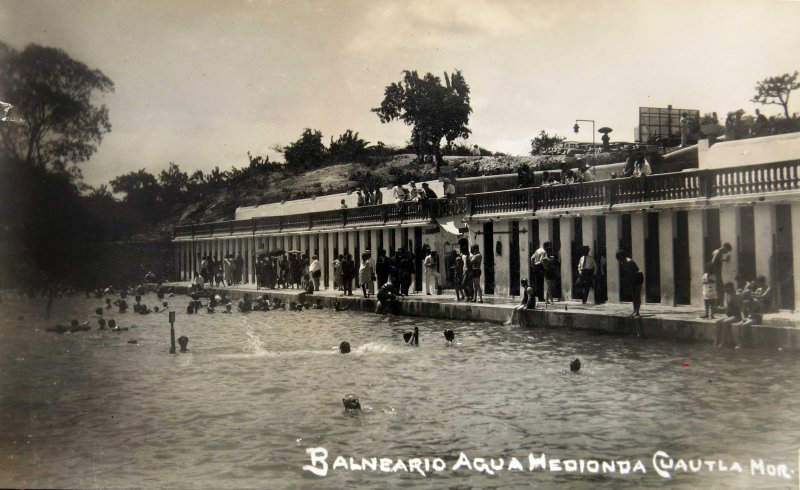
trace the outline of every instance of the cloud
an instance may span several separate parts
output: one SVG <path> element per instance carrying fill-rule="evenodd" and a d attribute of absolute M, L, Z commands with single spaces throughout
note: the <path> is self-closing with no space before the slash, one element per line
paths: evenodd
<path fill-rule="evenodd" d="M 357 27 L 345 47 L 355 54 L 374 53 L 378 51 L 417 48 L 444 48 L 463 47 L 495 39 L 514 36 L 554 24 L 555 15 L 553 9 L 533 9 L 536 3 L 493 2 L 482 0 L 412 0 L 405 2 L 376 2 L 366 8 L 360 21 L 353 23 Z"/>

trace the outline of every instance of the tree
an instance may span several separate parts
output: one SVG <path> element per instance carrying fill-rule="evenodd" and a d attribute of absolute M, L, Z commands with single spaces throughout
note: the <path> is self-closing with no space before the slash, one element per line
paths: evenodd
<path fill-rule="evenodd" d="M 386 86 L 384 98 L 380 107 L 372 109 L 384 124 L 399 119 L 412 127 L 412 140 L 420 156 L 426 145 L 431 145 L 436 158 L 436 169 L 437 175 L 442 162 L 440 146 L 443 137 L 449 143 L 458 138 L 467 138 L 471 133 L 468 127 L 471 111 L 469 95 L 469 88 L 461 72 L 457 70 L 450 76 L 444 72 L 444 85 L 439 78 L 428 72 L 422 79 L 417 72 L 405 70 L 403 80 Z"/>
<path fill-rule="evenodd" d="M 66 170 L 72 165 L 85 161 L 95 152 L 104 135 L 112 130 L 106 105 L 95 106 L 92 101 L 93 94 L 111 92 L 114 88 L 113 82 L 101 72 L 73 59 L 63 50 L 31 44 L 20 53 L 7 45 L 0 43 L 0 99 L 14 105 L 15 112 L 25 123 L 0 125 L 0 137 L 3 153 L 16 160 L 42 168 L 59 171 Z M 74 177 L 80 173 L 73 172 Z"/>
<path fill-rule="evenodd" d="M 320 167 L 327 163 L 328 154 L 327 150 L 322 142 L 322 132 L 306 128 L 298 140 L 284 147 L 278 147 L 277 150 L 283 153 L 287 169 L 294 171 L 302 171 L 315 169 Z"/>
<path fill-rule="evenodd" d="M 789 96 L 793 90 L 800 88 L 800 82 L 798 82 L 798 70 L 791 74 L 787 73 L 779 76 L 769 77 L 758 83 L 755 88 L 756 92 L 754 98 L 750 101 L 766 105 L 782 105 L 785 116 L 788 120 L 790 116 L 788 109 Z"/>
<path fill-rule="evenodd" d="M 553 148 L 560 143 L 564 141 L 567 137 L 559 137 L 556 133 L 552 136 L 548 135 L 543 129 L 538 136 L 531 141 L 531 155 L 538 155 L 547 150 Z"/>
<path fill-rule="evenodd" d="M 125 193 L 124 202 L 137 211 L 140 215 L 144 217 L 145 222 L 156 223 L 162 218 L 161 214 L 161 198 L 163 190 L 155 176 L 149 173 L 144 169 L 137 171 L 133 171 L 117 177 L 110 182 L 112 188 L 115 193 Z"/>
<path fill-rule="evenodd" d="M 329 155 L 336 161 L 342 162 L 349 161 L 353 162 L 357 161 L 359 157 L 365 153 L 369 143 L 359 137 L 359 133 L 348 129 L 345 133 L 340 135 L 338 139 L 334 141 L 332 136 L 329 148 Z"/>

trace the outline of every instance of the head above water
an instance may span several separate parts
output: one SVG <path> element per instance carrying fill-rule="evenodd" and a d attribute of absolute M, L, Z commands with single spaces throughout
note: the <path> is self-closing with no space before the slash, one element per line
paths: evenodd
<path fill-rule="evenodd" d="M 186 336 L 182 336 L 178 338 L 178 342 L 180 347 L 181 352 L 185 352 L 188 351 L 187 346 L 188 346 L 189 338 Z"/>
<path fill-rule="evenodd" d="M 444 336 L 447 342 L 453 342 L 455 335 L 452 329 L 446 329 L 444 332 Z"/>
<path fill-rule="evenodd" d="M 351 349 L 350 345 L 348 342 L 344 341 L 342 342 L 341 342 L 339 347 L 340 351 L 340 353 L 345 354 L 350 353 Z"/>
<path fill-rule="evenodd" d="M 360 411 L 361 407 L 359 399 L 353 394 L 347 394 L 342 400 L 343 405 L 346 411 Z"/>
<path fill-rule="evenodd" d="M 581 361 L 577 358 L 570 362 L 570 371 L 572 372 L 576 372 L 580 371 L 581 367 Z"/>

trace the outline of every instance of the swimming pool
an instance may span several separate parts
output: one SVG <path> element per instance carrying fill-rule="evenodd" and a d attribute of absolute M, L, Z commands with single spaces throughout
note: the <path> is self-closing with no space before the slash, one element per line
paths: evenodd
<path fill-rule="evenodd" d="M 61 335 L 43 331 L 45 325 L 92 318 L 102 299 L 58 298 L 50 322 L 44 320 L 44 300 L 5 295 L 0 312 L 0 487 L 297 488 L 477 487 L 508 488 L 565 484 L 574 487 L 798 487 L 797 462 L 800 439 L 800 358 L 783 352 L 718 350 L 712 347 L 576 332 L 321 310 L 185 315 L 186 297 L 169 298 L 177 312 L 176 333 L 189 336 L 190 354 L 169 355 L 169 326 L 166 314 L 105 313 L 131 329 L 125 332 L 93 331 Z M 358 395 L 364 408 L 359 415 L 344 414 L 341 398 L 350 392 Z M 404 346 L 400 335 L 419 326 L 420 348 Z M 312 464 L 310 449 L 318 458 L 313 469 L 322 472 L 322 448 L 327 452 L 325 477 L 302 468 Z M 579 375 L 564 372 L 576 356 L 584 363 Z M 456 345 L 447 346 L 442 333 L 447 327 L 456 330 Z M 340 356 L 337 345 L 346 339 L 353 353 Z M 659 450 L 672 457 L 672 470 L 665 458 L 653 460 Z M 154 296 L 146 296 L 145 304 L 159 304 Z M 645 471 L 632 471 L 638 460 Z"/>

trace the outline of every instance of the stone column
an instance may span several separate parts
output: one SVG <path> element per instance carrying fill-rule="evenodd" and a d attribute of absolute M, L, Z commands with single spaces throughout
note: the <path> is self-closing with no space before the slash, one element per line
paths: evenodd
<path fill-rule="evenodd" d="M 378 254 L 378 245 L 377 247 L 378 239 L 378 235 L 379 231 L 374 229 L 369 231 L 370 241 L 370 253 L 371 251 L 373 266 Z"/>
<path fill-rule="evenodd" d="M 606 264 L 607 286 L 607 294 L 609 302 L 620 302 L 620 273 L 619 262 L 615 256 L 619 251 L 619 244 L 621 224 L 621 216 L 616 214 L 610 214 L 606 216 Z"/>
<path fill-rule="evenodd" d="M 794 282 L 793 286 L 794 292 L 794 312 L 800 311 L 800 254 L 796 253 L 800 248 L 800 202 L 795 202 L 791 204 L 791 217 L 792 239 L 792 257 Z"/>
<path fill-rule="evenodd" d="M 645 213 L 638 212 L 631 214 L 631 257 L 635 262 L 639 268 L 645 275 L 645 282 L 642 287 L 643 302 L 645 294 L 647 270 L 645 265 L 645 237 L 646 215 Z"/>
<path fill-rule="evenodd" d="M 519 227 L 520 262 L 520 279 L 528 279 L 529 284 L 532 284 L 533 278 L 529 275 L 530 267 L 530 260 L 534 250 L 531 250 L 530 245 L 532 230 L 532 226 L 539 226 L 535 221 L 528 219 L 520 220 Z M 458 249 L 457 241 L 453 249 Z M 523 290 L 520 294 L 524 294 Z"/>
<path fill-rule="evenodd" d="M 722 277 L 723 283 L 730 282 L 734 282 L 739 269 L 738 262 L 738 248 L 739 238 L 741 231 L 741 217 L 739 208 L 732 206 L 725 206 L 720 208 L 720 238 L 721 244 L 729 243 L 733 249 L 729 255 L 730 260 L 722 263 Z M 720 293 L 723 289 L 724 284 L 718 286 Z"/>
<path fill-rule="evenodd" d="M 706 227 L 705 210 L 689 210 L 688 215 L 689 256 L 690 296 L 690 305 L 696 307 L 704 307 L 701 278 L 705 272 L 705 256 L 704 245 L 707 232 Z"/>
<path fill-rule="evenodd" d="M 398 250 L 399 248 L 404 246 L 402 239 L 402 228 L 398 226 L 395 230 L 395 237 L 394 244 L 395 250 Z"/>
<path fill-rule="evenodd" d="M 334 282 L 333 261 L 337 258 L 334 254 L 334 248 L 336 247 L 337 233 L 329 232 L 326 239 L 327 243 L 328 265 L 328 288 L 332 290 L 334 287 Z"/>
<path fill-rule="evenodd" d="M 551 224 L 551 220 L 547 218 L 539 218 L 533 223 L 539 227 L 539 240 L 542 245 L 546 242 L 552 242 Z"/>
<path fill-rule="evenodd" d="M 252 283 L 252 255 L 254 251 L 253 244 L 254 246 L 255 238 L 253 237 L 246 238 L 244 243 L 243 266 L 243 282 L 248 285 Z"/>
<path fill-rule="evenodd" d="M 559 255 L 561 262 L 560 266 L 561 280 L 561 292 L 562 300 L 568 301 L 572 299 L 572 291 L 573 287 L 572 280 L 572 272 L 573 268 L 571 254 L 571 245 L 574 238 L 573 221 L 571 218 L 559 218 L 560 234 L 560 243 L 561 245 Z"/>
<path fill-rule="evenodd" d="M 510 249 L 509 242 L 511 226 L 509 220 L 494 221 L 493 232 L 493 240 L 492 249 L 483 251 L 487 257 L 491 253 L 494 257 L 495 295 L 508 296 L 510 291 Z M 501 244 L 501 256 L 496 256 L 495 244 L 499 241 Z"/>
<path fill-rule="evenodd" d="M 338 255 L 344 255 L 345 246 L 346 240 L 346 232 L 337 232 L 337 248 L 338 252 L 337 256 L 338 258 Z"/>
<path fill-rule="evenodd" d="M 674 241 L 676 215 L 674 211 L 665 210 L 658 213 L 659 239 L 659 267 L 661 299 L 661 305 L 675 306 L 675 275 L 673 245 Z"/>
<path fill-rule="evenodd" d="M 389 256 L 390 252 L 390 245 L 389 241 L 390 237 L 389 229 L 385 227 L 382 231 L 383 247 L 386 252 L 387 256 Z"/>
<path fill-rule="evenodd" d="M 767 280 L 767 284 L 772 284 L 770 264 L 774 258 L 774 239 L 777 229 L 775 206 L 769 203 L 757 202 L 754 207 L 754 230 L 756 231 L 755 240 L 755 256 L 756 276 L 763 275 Z"/>

